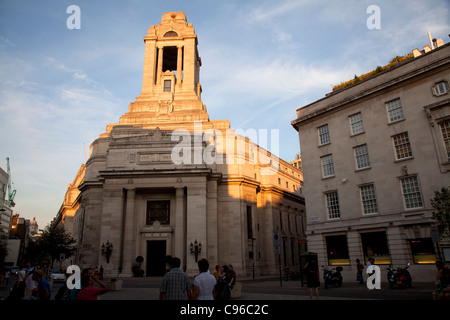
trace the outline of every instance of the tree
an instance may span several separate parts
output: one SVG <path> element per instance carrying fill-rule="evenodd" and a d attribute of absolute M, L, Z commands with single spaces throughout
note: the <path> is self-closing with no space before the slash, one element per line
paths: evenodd
<path fill-rule="evenodd" d="M 450 187 L 442 187 L 440 191 L 435 191 L 435 195 L 433 199 L 431 199 L 431 206 L 438 211 L 434 212 L 433 210 L 433 214 L 432 218 L 437 221 L 438 225 L 438 229 L 442 239 L 449 238 L 450 236 Z"/>
<path fill-rule="evenodd" d="M 37 239 L 36 244 L 41 254 L 41 259 L 45 258 L 51 261 L 51 265 L 53 266 L 53 262 L 60 259 L 60 255 L 64 254 L 66 258 L 70 257 L 77 251 L 75 246 L 76 240 L 71 237 L 65 230 L 63 226 L 55 226 L 50 223 L 44 230 L 41 236 Z"/>

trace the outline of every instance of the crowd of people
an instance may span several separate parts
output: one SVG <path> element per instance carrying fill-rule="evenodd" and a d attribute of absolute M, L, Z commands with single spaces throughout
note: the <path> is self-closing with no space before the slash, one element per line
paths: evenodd
<path fill-rule="evenodd" d="M 194 278 L 192 283 L 188 275 L 180 270 L 180 259 L 175 257 L 170 260 L 170 271 L 164 277 L 161 283 L 160 290 L 160 300 L 213 300 L 230 299 L 232 291 L 236 283 L 236 274 L 231 264 L 221 266 L 217 264 L 212 273 L 209 269 L 209 262 L 205 259 L 198 260 L 198 266 L 199 272 Z"/>
<path fill-rule="evenodd" d="M 26 267 L 20 266 L 18 272 L 2 271 L 2 282 L 4 286 L 9 287 L 11 281 L 12 285 L 9 296 L 5 299 L 12 300 L 49 300 L 53 297 L 50 282 L 46 279 L 45 272 L 39 267 L 30 267 L 29 262 Z M 109 287 L 99 280 L 103 278 L 103 268 L 97 269 L 88 268 L 83 270 L 81 277 L 79 289 L 76 285 L 74 288 L 68 288 L 66 282 L 59 288 L 54 297 L 55 300 L 97 300 L 97 296 L 107 292 Z M 66 274 L 67 278 L 71 274 Z"/>

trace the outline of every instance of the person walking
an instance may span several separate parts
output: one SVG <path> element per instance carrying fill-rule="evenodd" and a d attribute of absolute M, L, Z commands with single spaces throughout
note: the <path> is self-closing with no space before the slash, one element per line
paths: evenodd
<path fill-rule="evenodd" d="M 311 299 L 312 301 L 313 291 L 314 291 L 316 296 L 316 300 L 320 299 L 319 298 L 319 292 L 318 288 L 320 285 L 318 263 L 315 257 L 315 256 L 310 255 L 309 257 L 308 255 L 308 260 L 304 268 L 306 274 L 307 282 L 307 286 L 309 290 L 310 301 Z"/>
<path fill-rule="evenodd" d="M 170 261 L 170 271 L 165 274 L 161 283 L 160 288 L 160 293 L 159 300 L 192 300 L 192 292 L 191 294 L 192 286 L 190 280 L 187 274 L 180 270 L 181 261 L 178 257 L 173 257 Z"/>
<path fill-rule="evenodd" d="M 363 267 L 364 268 L 359 259 L 356 259 L 357 265 L 357 280 L 359 283 L 360 284 L 364 284 L 363 275 L 362 276 L 363 271 Z"/>
<path fill-rule="evenodd" d="M 209 264 L 206 259 L 202 259 L 198 261 L 198 267 L 200 272 L 194 279 L 192 290 L 192 296 L 193 300 L 214 300 L 215 292 L 214 293 L 216 283 L 217 283 L 215 276 L 209 272 Z"/>

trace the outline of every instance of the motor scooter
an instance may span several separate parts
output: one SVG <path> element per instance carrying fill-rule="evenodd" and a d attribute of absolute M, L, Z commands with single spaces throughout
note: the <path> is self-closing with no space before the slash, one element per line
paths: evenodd
<path fill-rule="evenodd" d="M 411 288 L 412 286 L 412 278 L 408 270 L 407 270 L 411 264 L 409 263 L 408 262 L 404 268 L 399 267 L 398 266 L 396 270 L 390 266 L 386 269 L 388 270 L 387 277 L 389 284 L 390 289 L 396 288 L 401 289 L 407 288 Z"/>
<path fill-rule="evenodd" d="M 326 290 L 329 285 L 336 285 L 339 287 L 343 286 L 342 285 L 343 278 L 341 274 L 341 273 L 343 269 L 342 267 L 338 267 L 331 269 L 331 270 L 326 267 L 322 265 L 322 267 L 324 274 L 323 278 L 324 280 L 324 287 Z"/>

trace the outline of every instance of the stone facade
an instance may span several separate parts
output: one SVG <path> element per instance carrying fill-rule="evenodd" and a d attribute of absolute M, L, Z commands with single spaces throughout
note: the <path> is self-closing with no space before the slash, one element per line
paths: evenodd
<path fill-rule="evenodd" d="M 196 241 L 202 245 L 198 258 L 208 258 L 211 268 L 217 264 L 232 264 L 238 275 L 276 274 L 278 270 L 278 259 L 273 250 L 273 230 L 278 228 L 283 238 L 283 267 L 299 269 L 300 254 L 304 248 L 304 202 L 300 188 L 301 171 L 283 160 L 271 154 L 231 128 L 228 120 L 210 120 L 201 98 L 200 71 L 201 61 L 197 49 L 197 35 L 183 12 L 164 13 L 161 23 L 150 28 L 144 38 L 145 52 L 142 93 L 129 105 L 128 112 L 119 118 L 119 123 L 107 125 L 106 132 L 92 143 L 83 181 L 80 186 L 79 207 L 74 218 L 74 233 L 78 242 L 78 250 L 75 262 L 82 267 L 103 265 L 106 276 L 130 277 L 138 256 L 145 260 L 137 266 L 148 276 L 164 274 L 166 255 L 179 257 L 185 270 L 192 276 L 197 273 L 195 252 L 191 252 L 191 247 Z M 109 264 L 100 247 L 108 242 L 114 245 Z"/>
<path fill-rule="evenodd" d="M 356 259 L 366 260 L 373 255 L 377 264 L 400 266 L 410 262 L 413 281 L 433 281 L 435 274 L 436 245 L 432 242 L 431 229 L 433 223 L 430 199 L 434 197 L 434 191 L 450 185 L 450 146 L 449 142 L 450 100 L 449 88 L 450 74 L 450 45 L 444 45 L 340 91 L 330 93 L 326 97 L 297 110 L 297 119 L 291 122 L 299 133 L 305 184 L 304 193 L 307 206 L 307 234 L 309 249 L 318 253 L 319 264 L 344 265 L 344 281 L 356 281 Z"/>

